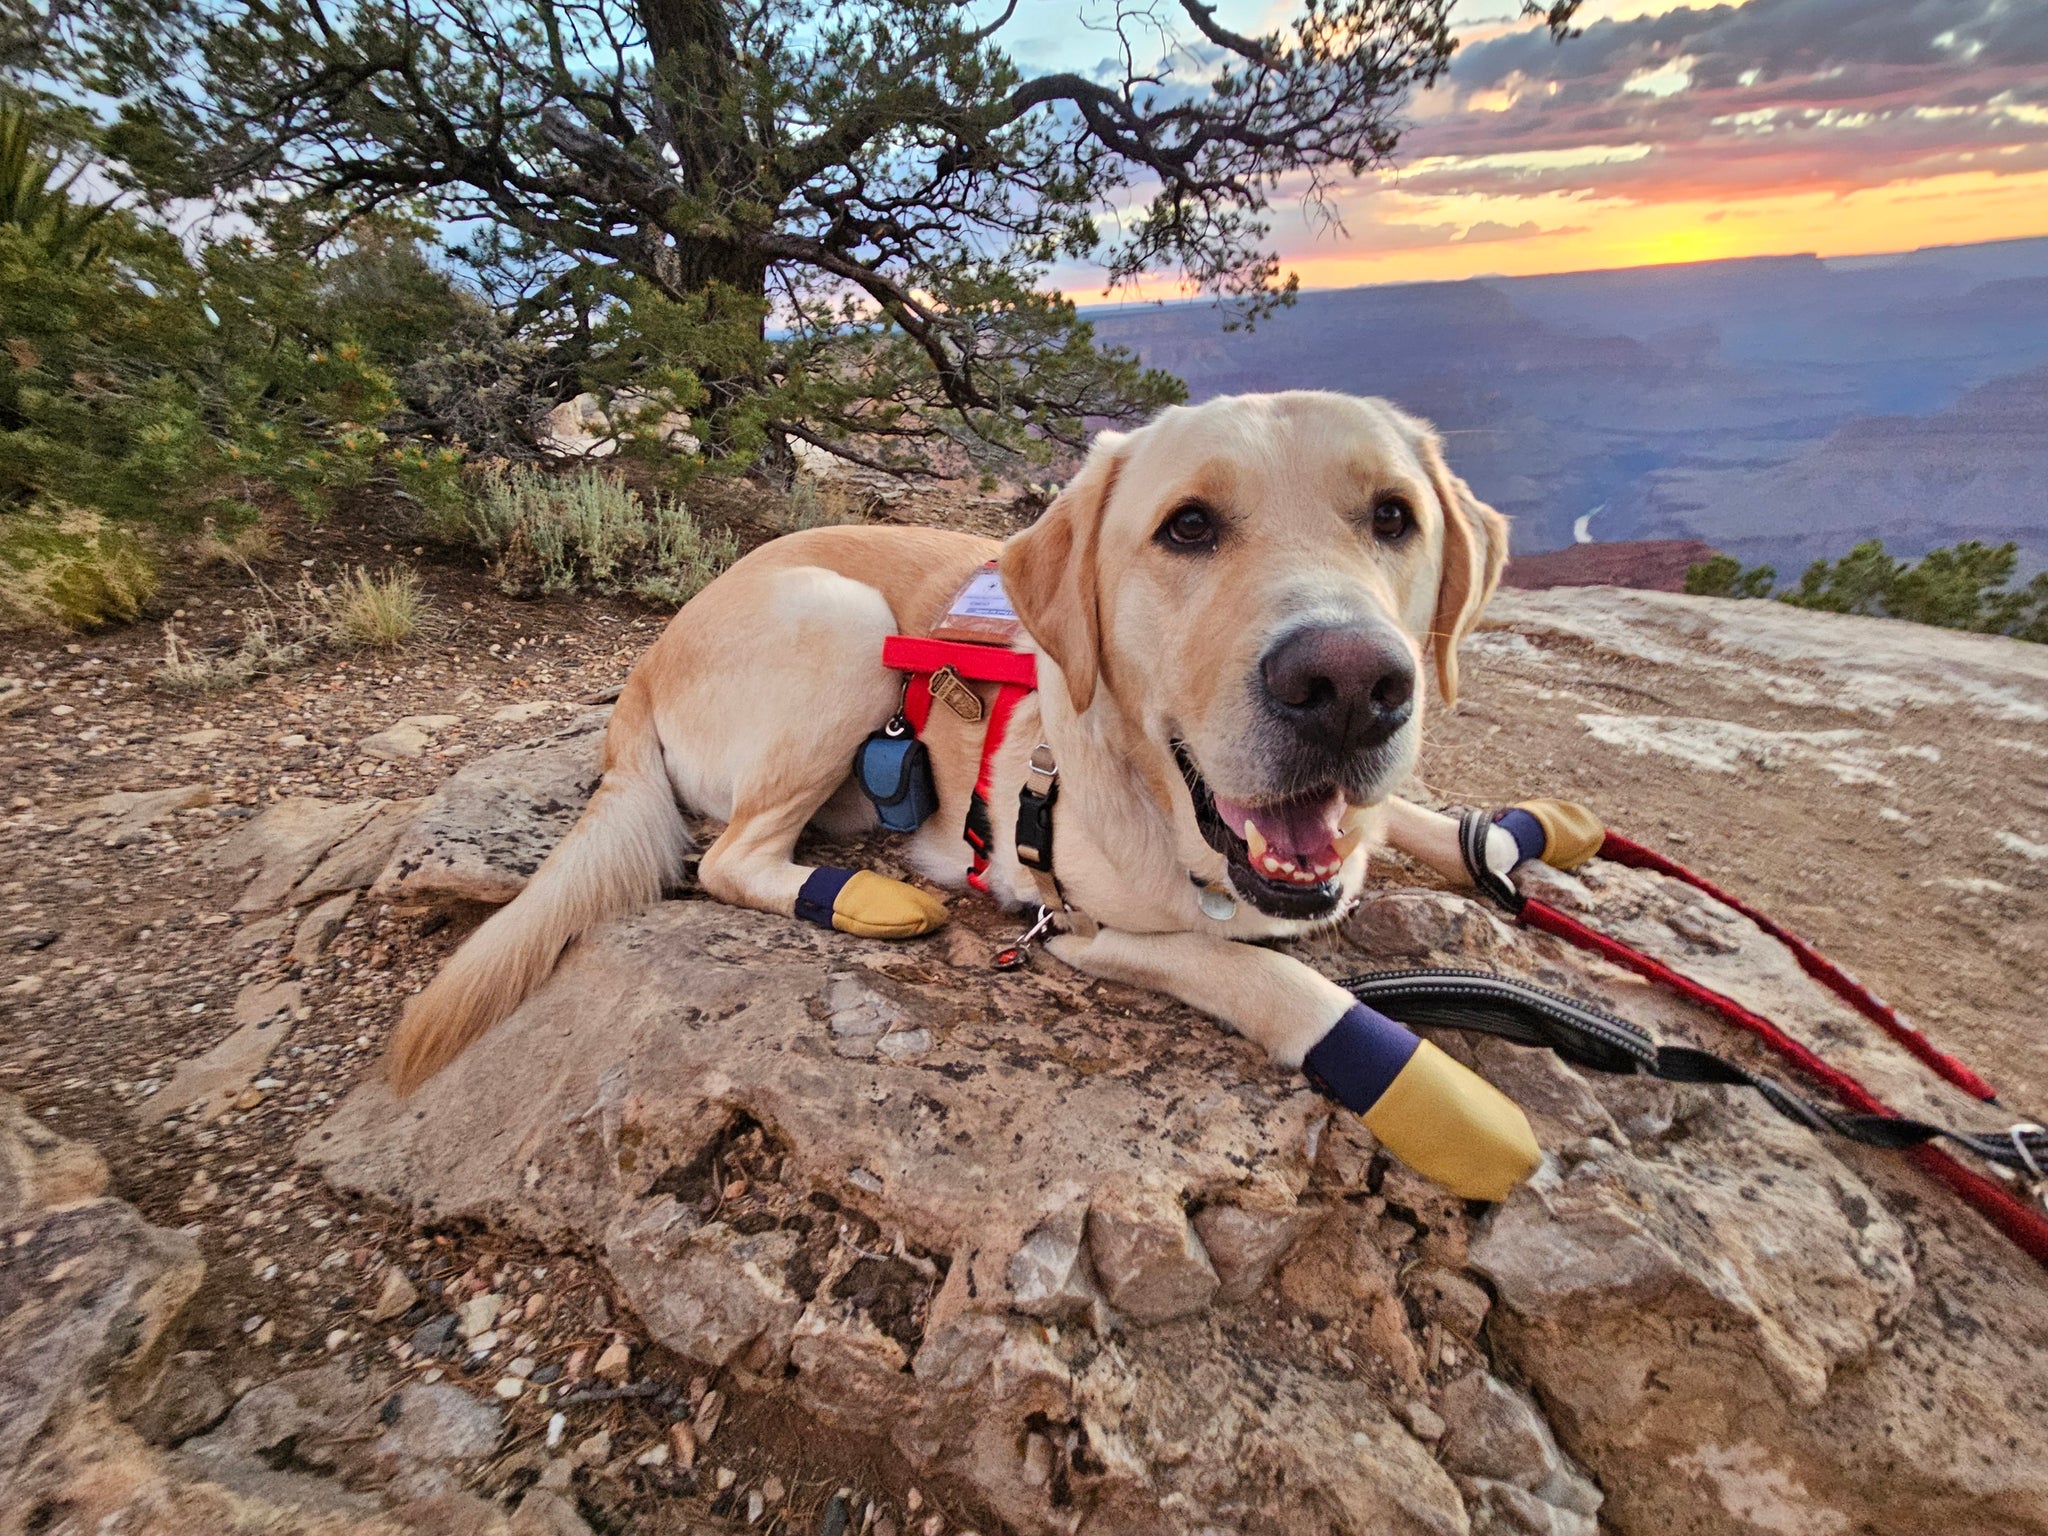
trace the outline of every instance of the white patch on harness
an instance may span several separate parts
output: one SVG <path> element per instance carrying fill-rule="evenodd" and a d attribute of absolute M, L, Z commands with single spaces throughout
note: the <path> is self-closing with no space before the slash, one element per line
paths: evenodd
<path fill-rule="evenodd" d="M 1015 640 L 1022 626 L 1004 589 L 1000 573 L 994 560 L 983 564 L 957 592 L 944 616 L 930 634 L 933 639 L 1006 646 Z"/>
<path fill-rule="evenodd" d="M 1013 620 L 1017 617 L 1004 588 L 999 571 L 984 569 L 975 575 L 957 595 L 948 611 L 949 617 L 962 617 Z"/>

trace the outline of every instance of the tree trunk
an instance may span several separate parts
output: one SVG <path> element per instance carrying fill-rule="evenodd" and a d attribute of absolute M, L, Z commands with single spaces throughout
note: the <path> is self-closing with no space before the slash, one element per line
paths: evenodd
<path fill-rule="evenodd" d="M 749 144 L 732 136 L 746 132 L 729 17 L 724 0 L 638 0 L 658 81 L 673 120 L 672 144 L 677 156 L 676 176 L 693 202 L 724 211 L 730 194 L 753 176 L 755 168 Z M 730 300 L 713 299 L 706 320 L 726 324 L 753 323 L 755 337 L 765 334 L 765 308 L 743 317 L 733 312 L 735 305 L 760 306 L 765 296 L 768 261 L 743 238 L 726 240 L 675 238 L 672 244 L 675 288 L 690 295 L 728 289 Z M 731 452 L 733 444 L 721 421 L 727 409 L 758 388 L 761 382 L 741 368 L 722 378 L 707 370 L 700 376 L 709 396 L 698 431 L 707 452 L 716 458 Z"/>

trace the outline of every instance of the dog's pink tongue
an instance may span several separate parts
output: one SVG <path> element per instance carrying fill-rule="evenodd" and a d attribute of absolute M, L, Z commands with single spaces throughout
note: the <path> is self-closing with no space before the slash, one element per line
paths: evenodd
<path fill-rule="evenodd" d="M 1283 859 L 1300 866 L 1324 865 L 1333 857 L 1346 804 L 1341 794 L 1333 792 L 1317 796 L 1305 796 L 1250 807 L 1218 795 L 1214 800 L 1219 814 L 1243 837 L 1248 822 L 1254 822 L 1267 847 Z"/>

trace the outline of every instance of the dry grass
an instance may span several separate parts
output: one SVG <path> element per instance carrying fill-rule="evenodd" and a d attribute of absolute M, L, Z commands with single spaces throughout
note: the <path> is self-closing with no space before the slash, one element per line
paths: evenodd
<path fill-rule="evenodd" d="M 85 630 L 134 621 L 157 589 L 158 575 L 146 549 L 134 535 L 87 511 L 66 508 L 11 514 L 0 531 L 0 628 Z"/>
<path fill-rule="evenodd" d="M 335 636 L 343 643 L 366 648 L 394 648 L 402 645 L 418 634 L 432 607 L 419 574 L 407 567 L 397 567 L 375 574 L 357 566 L 343 576 L 329 599 Z"/>
<path fill-rule="evenodd" d="M 202 566 L 231 565 L 246 568 L 256 563 L 276 560 L 282 554 L 282 545 L 276 534 L 260 523 L 251 523 L 223 534 L 210 519 L 194 544 L 191 552 Z"/>
<path fill-rule="evenodd" d="M 268 613 L 247 618 L 243 636 L 233 650 L 198 651 L 191 647 L 172 622 L 164 624 L 165 654 L 151 680 L 157 687 L 178 692 L 215 692 L 240 687 L 258 678 L 286 671 L 307 661 L 321 640 L 318 630 L 287 626 Z"/>
<path fill-rule="evenodd" d="M 799 472 L 788 492 L 786 518 L 790 531 L 860 522 L 863 518 L 858 499 L 846 485 L 837 480 L 826 480 L 807 472 Z"/>

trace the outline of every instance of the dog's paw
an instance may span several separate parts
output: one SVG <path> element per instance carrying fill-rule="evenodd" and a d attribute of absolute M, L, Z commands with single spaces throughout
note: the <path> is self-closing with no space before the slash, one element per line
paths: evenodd
<path fill-rule="evenodd" d="M 1542 1154 L 1523 1111 L 1496 1088 L 1405 1026 L 1356 1002 L 1307 1053 L 1302 1065 L 1313 1086 L 1355 1113 L 1387 1148 L 1418 1172 L 1467 1199 L 1501 1201 L 1540 1165 Z"/>
<path fill-rule="evenodd" d="M 1535 858 L 1558 869 L 1574 870 L 1599 853 L 1606 833 L 1597 816 L 1587 806 L 1545 797 L 1520 803 L 1500 815 L 1500 824 L 1514 834 L 1523 858 Z M 1517 812 L 1534 821 L 1534 828 L 1512 824 Z"/>
<path fill-rule="evenodd" d="M 896 939 L 916 937 L 934 931 L 947 921 L 946 907 L 938 899 L 912 885 L 868 872 L 820 867 L 807 880 L 795 903 L 795 915 L 819 925 L 862 937 Z"/>

